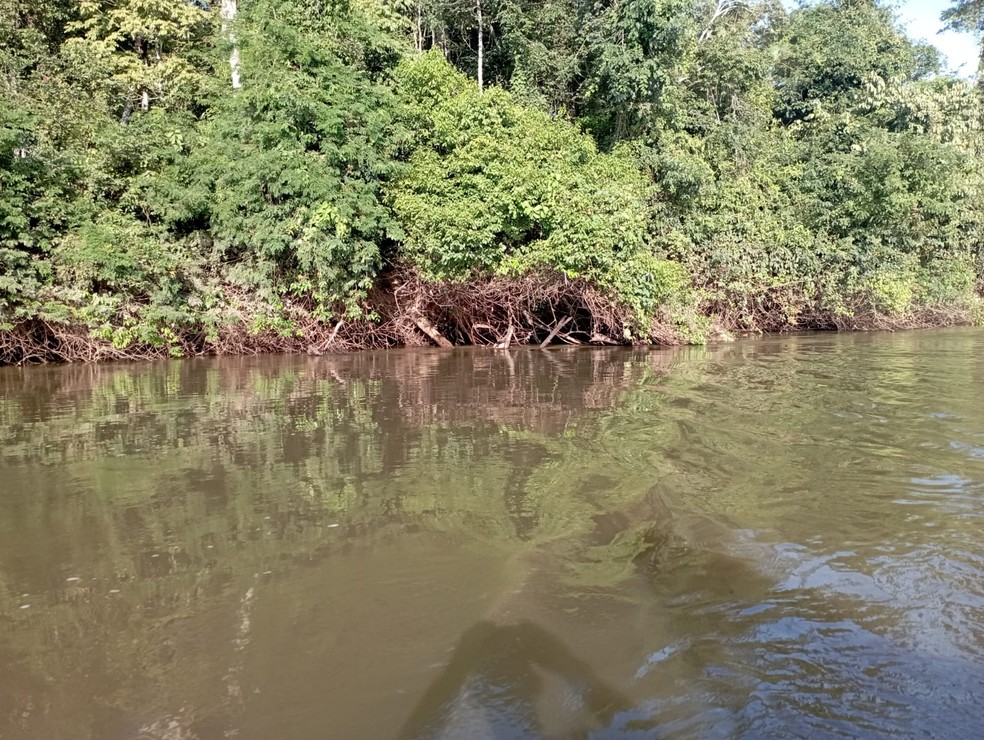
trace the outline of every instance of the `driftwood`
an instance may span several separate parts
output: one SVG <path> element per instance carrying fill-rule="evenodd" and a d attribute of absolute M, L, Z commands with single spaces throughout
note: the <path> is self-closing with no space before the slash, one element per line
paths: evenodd
<path fill-rule="evenodd" d="M 419 315 L 413 318 L 416 326 L 435 342 L 439 346 L 445 348 L 452 348 L 453 344 L 441 334 L 433 324 L 425 316 Z"/>
<path fill-rule="evenodd" d="M 558 322 L 557 322 L 544 341 L 539 346 L 540 350 L 546 348 L 562 329 L 572 320 L 572 316 L 568 316 Z"/>
<path fill-rule="evenodd" d="M 593 344 L 617 345 L 621 343 L 616 341 L 611 338 L 596 332 L 591 336 L 590 341 Z"/>
<path fill-rule="evenodd" d="M 493 347 L 496 349 L 508 349 L 511 343 L 514 332 L 514 326 L 510 323 L 504 340 L 498 343 Z"/>

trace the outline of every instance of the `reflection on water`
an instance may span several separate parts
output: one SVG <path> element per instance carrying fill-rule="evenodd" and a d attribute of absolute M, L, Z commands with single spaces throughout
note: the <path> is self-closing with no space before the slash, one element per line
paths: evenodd
<path fill-rule="evenodd" d="M 253 358 L 127 366 L 0 368 L 0 738 L 247 738 L 614 737 L 908 734 L 974 735 L 980 720 L 977 698 L 984 689 L 984 404 L 984 331 L 967 330 L 878 336 L 804 336 L 744 342 L 717 348 L 394 352 L 318 358 Z"/>

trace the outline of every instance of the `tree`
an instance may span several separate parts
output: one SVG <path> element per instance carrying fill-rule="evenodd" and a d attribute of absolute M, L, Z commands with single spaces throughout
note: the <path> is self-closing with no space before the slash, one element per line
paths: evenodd
<path fill-rule="evenodd" d="M 835 0 L 804 7 L 792 13 L 777 43 L 775 81 L 779 93 L 776 114 L 784 123 L 805 119 L 821 106 L 836 109 L 853 104 L 865 84 L 873 79 L 910 81 L 921 79 L 939 70 L 939 56 L 931 46 L 911 42 L 895 24 L 891 10 L 866 0 Z"/>
<path fill-rule="evenodd" d="M 429 279 L 454 281 L 494 276 L 584 279 L 609 291 L 615 299 L 630 307 L 643 327 L 654 316 L 663 302 L 680 297 L 687 283 L 677 266 L 657 257 L 646 242 L 648 186 L 628 152 L 599 153 L 593 141 L 568 122 L 519 105 L 502 89 L 489 89 L 483 97 L 439 56 L 431 53 L 401 67 L 401 89 L 422 133 L 404 174 L 389 187 L 391 204 L 406 231 L 403 255 Z"/>
<path fill-rule="evenodd" d="M 333 14 L 317 14 L 312 4 L 301 0 L 286 3 L 257 0 L 240 14 L 239 35 L 243 86 L 224 93 L 208 126 L 209 145 L 198 153 L 200 170 L 210 176 L 211 233 L 222 259 L 238 263 L 233 275 L 237 282 L 266 290 L 269 297 L 287 293 L 311 298 L 326 313 L 343 306 L 354 312 L 366 294 L 382 262 L 381 248 L 388 236 L 399 233 L 379 199 L 379 186 L 396 171 L 397 131 L 394 126 L 394 97 L 381 83 L 395 58 L 385 42 L 381 45 L 355 9 L 337 5 Z"/>
<path fill-rule="evenodd" d="M 958 0 L 941 14 L 941 20 L 945 21 L 948 29 L 971 32 L 977 34 L 980 40 L 984 27 L 984 2 L 980 0 Z M 981 46 L 981 59 L 984 60 L 984 46 Z M 979 60 L 978 68 L 979 78 L 982 64 Z M 980 78 L 978 84 L 984 84 L 984 78 Z"/>
<path fill-rule="evenodd" d="M 586 28 L 586 38 L 589 49 L 586 81 L 582 93 L 584 99 L 583 120 L 596 137 L 608 146 L 621 139 L 637 136 L 658 127 L 661 121 L 672 119 L 679 110 L 680 81 L 695 47 L 696 27 L 690 5 L 685 0 L 628 0 L 624 2 L 603 3 L 594 13 Z"/>
<path fill-rule="evenodd" d="M 187 53 L 203 35 L 209 34 L 213 15 L 207 5 L 181 0 L 82 0 L 79 5 L 79 19 L 68 26 L 68 30 L 81 34 L 75 42 L 84 45 L 86 53 L 107 66 L 110 75 L 106 81 L 114 108 L 120 110 L 121 119 L 126 122 L 137 105 L 143 111 L 149 110 L 152 101 L 174 103 L 176 98 L 188 99 L 201 84 L 201 72 Z"/>
<path fill-rule="evenodd" d="M 941 20 L 946 21 L 947 27 L 954 30 L 978 33 L 984 31 L 984 3 L 980 0 L 959 0 L 941 13 Z"/>

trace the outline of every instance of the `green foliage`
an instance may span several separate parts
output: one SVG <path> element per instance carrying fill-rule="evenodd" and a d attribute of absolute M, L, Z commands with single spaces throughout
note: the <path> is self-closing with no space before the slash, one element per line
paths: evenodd
<path fill-rule="evenodd" d="M 919 79 L 935 68 L 935 57 L 903 37 L 888 11 L 870 3 L 826 2 L 800 8 L 778 26 L 773 40 L 760 36 L 763 15 L 730 16 L 699 49 L 693 74 L 700 83 L 686 125 L 690 133 L 661 133 L 648 159 L 663 193 L 661 234 L 673 255 L 687 264 L 708 297 L 708 309 L 722 313 L 727 322 L 750 328 L 779 328 L 790 322 L 829 325 L 861 304 L 894 316 L 931 304 L 969 305 L 974 285 L 943 276 L 967 274 L 980 236 L 977 104 L 967 83 L 941 78 Z M 936 278 L 949 285 L 947 302 L 932 296 L 927 284 Z"/>
<path fill-rule="evenodd" d="M 885 80 L 915 80 L 937 71 L 939 66 L 938 55 L 932 47 L 916 44 L 907 39 L 894 23 L 891 10 L 871 2 L 852 0 L 833 0 L 803 7 L 792 14 L 777 43 L 776 78 L 780 93 L 776 109 L 777 115 L 784 121 L 803 120 L 820 107 L 840 106 L 852 100 L 867 80 L 874 78 Z"/>
<path fill-rule="evenodd" d="M 433 280 L 457 280 L 491 274 L 515 276 L 558 273 L 570 278 L 582 278 L 615 292 L 616 297 L 634 308 L 643 319 L 653 316 L 660 305 L 679 294 L 686 281 L 678 266 L 657 258 L 646 243 L 648 185 L 626 150 L 601 155 L 592 140 L 567 122 L 519 105 L 508 93 L 495 88 L 482 95 L 434 52 L 407 64 L 399 78 L 414 119 L 421 122 L 421 134 L 409 161 L 409 169 L 390 191 L 395 214 L 406 227 L 404 255 Z"/>
<path fill-rule="evenodd" d="M 160 250 L 160 236 L 139 222 L 121 215 L 107 212 L 68 235 L 60 241 L 54 255 L 55 264 L 66 284 L 70 284 L 87 292 L 110 292 L 138 296 L 145 296 L 163 287 L 162 282 L 169 275 L 173 275 L 176 267 L 176 256 L 173 252 Z"/>
<path fill-rule="evenodd" d="M 984 4 L 979 0 L 956 0 L 942 15 L 942 19 L 946 21 L 949 28 L 956 30 L 978 32 L 984 30 Z"/>
<path fill-rule="evenodd" d="M 65 43 L 72 53 L 87 57 L 99 72 L 97 84 L 105 93 L 113 110 L 126 119 L 139 107 L 147 108 L 151 105 L 178 107 L 192 101 L 203 81 L 196 48 L 210 33 L 210 26 L 216 15 L 207 5 L 183 0 L 81 0 L 78 5 L 79 19 L 67 25 L 68 31 L 77 35 Z"/>
<path fill-rule="evenodd" d="M 683 0 L 629 0 L 625 2 L 605 3 L 590 21 L 587 30 L 587 39 L 591 52 L 588 78 L 583 93 L 586 103 L 583 115 L 588 128 L 603 142 L 608 143 L 649 132 L 664 120 L 673 118 L 683 104 L 680 98 L 679 77 L 693 52 L 696 33 L 692 3 Z"/>
<path fill-rule="evenodd" d="M 301 336 L 300 315 L 323 321 L 380 313 L 372 295 L 392 265 L 412 265 L 430 280 L 457 281 L 497 276 L 580 280 L 608 294 L 643 325 L 653 317 L 675 317 L 693 341 L 709 319 L 731 330 L 835 325 L 850 314 L 907 317 L 929 308 L 965 318 L 978 310 L 983 267 L 981 92 L 970 83 L 941 75 L 936 52 L 905 37 L 888 6 L 866 0 L 820 0 L 788 12 L 775 2 L 483 0 L 480 29 L 474 3 L 456 0 L 240 0 L 238 18 L 221 20 L 218 3 L 182 0 L 53 0 L 39 4 L 0 0 L 0 331 L 33 318 L 80 327 L 118 346 L 180 347 L 182 336 L 215 336 L 229 323 L 252 331 Z M 955 28 L 979 28 L 979 5 L 959 2 L 945 15 Z M 479 33 L 485 45 L 485 93 L 475 85 Z M 238 52 L 242 88 L 231 86 L 230 53 Z M 695 317 L 694 285 L 704 317 Z"/>
<path fill-rule="evenodd" d="M 36 163 L 19 155 L 27 145 L 31 131 L 31 122 L 24 112 L 7 107 L 0 107 L 0 182 L 2 186 L 0 193 L 0 323 L 14 304 L 37 289 L 37 276 L 31 262 L 32 229 L 31 206 L 35 194 L 33 185 Z"/>
<path fill-rule="evenodd" d="M 199 168 L 210 176 L 209 209 L 216 249 L 223 259 L 238 263 L 230 277 L 249 286 L 312 297 L 327 312 L 342 305 L 356 312 L 381 264 L 381 243 L 400 232 L 379 200 L 379 184 L 397 171 L 395 156 L 398 132 L 394 126 L 394 97 L 379 81 L 393 59 L 382 44 L 373 45 L 358 17 L 338 8 L 335 15 L 318 15 L 306 2 L 288 5 L 255 2 L 241 21 L 243 89 L 225 92 L 207 124 L 208 143 L 199 154 Z"/>
<path fill-rule="evenodd" d="M 566 111 L 572 113 L 576 111 L 586 61 L 580 28 L 585 20 L 584 5 L 576 0 L 529 0 L 525 2 L 503 3 L 499 18 L 499 29 L 496 39 L 501 35 L 501 45 L 507 53 L 508 64 L 501 76 L 512 92 L 525 103 L 551 112 Z"/>

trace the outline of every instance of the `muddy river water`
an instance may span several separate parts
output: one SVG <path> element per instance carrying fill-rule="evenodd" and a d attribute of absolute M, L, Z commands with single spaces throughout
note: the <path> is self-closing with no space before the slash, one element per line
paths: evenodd
<path fill-rule="evenodd" d="M 984 330 L 779 337 L 705 348 L 399 351 L 338 356 L 187 360 L 159 364 L 0 368 L 0 738 L 211 739 L 809 737 L 905 735 L 971 737 L 984 725 Z"/>

